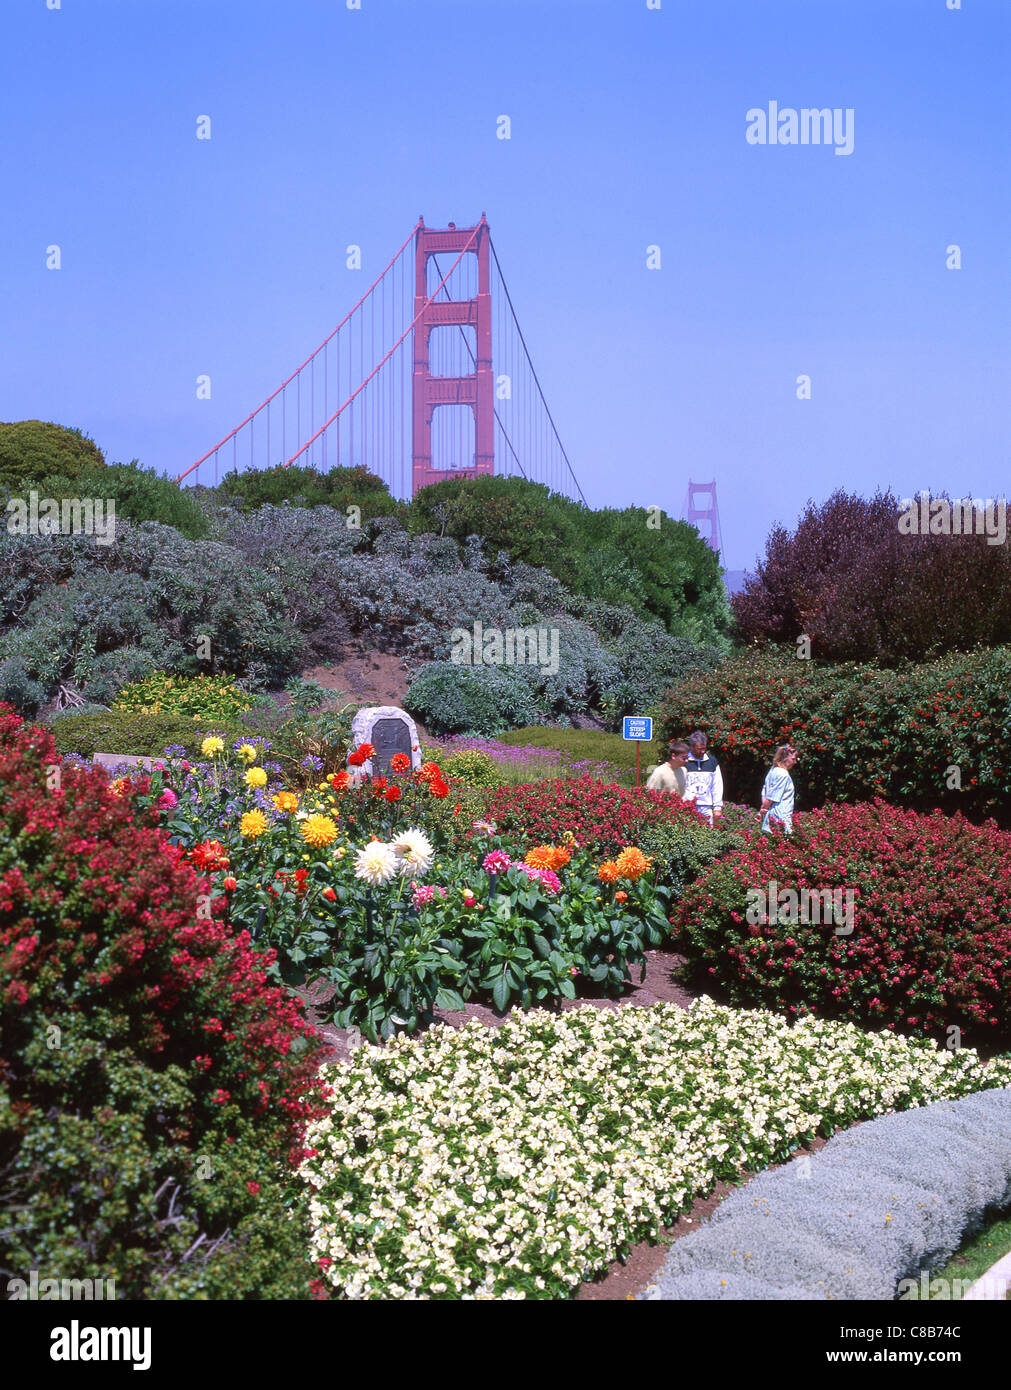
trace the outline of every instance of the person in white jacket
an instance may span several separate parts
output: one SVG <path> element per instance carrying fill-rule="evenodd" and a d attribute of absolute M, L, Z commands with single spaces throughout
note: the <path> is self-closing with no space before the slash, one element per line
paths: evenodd
<path fill-rule="evenodd" d="M 723 784 L 722 773 L 715 757 L 707 752 L 707 736 L 701 731 L 695 731 L 688 738 L 690 756 L 685 764 L 686 787 L 682 799 L 693 802 L 697 809 L 708 821 L 711 826 L 722 816 L 723 798 Z"/>

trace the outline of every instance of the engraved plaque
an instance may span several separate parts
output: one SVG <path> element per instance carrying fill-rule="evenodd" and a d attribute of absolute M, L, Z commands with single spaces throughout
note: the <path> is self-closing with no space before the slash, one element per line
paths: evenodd
<path fill-rule="evenodd" d="M 374 776 L 388 776 L 390 771 L 390 760 L 396 752 L 404 753 L 410 760 L 412 749 L 412 739 L 410 730 L 405 720 L 398 718 L 382 718 L 374 722 L 371 741 L 376 751 L 372 760 Z"/>

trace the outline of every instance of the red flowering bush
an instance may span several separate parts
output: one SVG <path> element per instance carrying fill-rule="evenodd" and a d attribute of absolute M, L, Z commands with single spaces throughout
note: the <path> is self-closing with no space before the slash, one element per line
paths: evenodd
<path fill-rule="evenodd" d="M 666 737 L 680 737 L 693 728 L 705 729 L 722 768 L 727 795 L 755 805 L 777 744 L 793 742 L 802 756 L 793 774 L 802 808 L 828 800 L 863 801 L 877 794 L 924 809 L 940 805 L 976 817 L 996 812 L 1011 799 L 1011 722 L 1006 695 L 1011 684 L 1011 648 L 946 657 L 894 671 L 850 663 L 826 667 L 792 653 L 749 653 L 725 662 L 715 672 L 694 674 L 670 691 L 660 712 L 660 732 Z"/>
<path fill-rule="evenodd" d="M 16 1276 L 115 1278 L 118 1297 L 307 1297 L 313 1271 L 306 1263 L 303 1221 L 291 1218 L 287 1165 L 300 1149 L 303 1121 L 322 1110 L 325 1095 L 316 1077 L 323 1044 L 286 991 L 267 984 L 269 958 L 252 951 L 246 932 L 232 933 L 216 915 L 225 900 L 211 901 L 206 884 L 156 827 L 156 810 L 139 811 L 130 798 L 111 792 L 103 771 L 60 766 L 50 735 L 0 710 L 0 1022 L 4 1043 L 0 1074 L 0 1182 L 7 1212 L 0 1241 L 0 1264 Z"/>
<path fill-rule="evenodd" d="M 976 827 L 960 816 L 926 815 L 876 802 L 807 812 L 793 837 L 753 835 L 746 846 L 711 866 L 682 896 L 672 919 L 696 978 L 724 987 L 733 1003 L 850 1020 L 861 1026 L 891 1029 L 903 1034 L 939 1035 L 954 1026 L 969 1045 L 1006 1040 L 1011 1031 L 1011 836 L 989 822 Z"/>
<path fill-rule="evenodd" d="M 558 842 L 570 831 L 577 845 L 603 857 L 615 856 L 626 846 L 636 845 L 654 858 L 659 877 L 679 886 L 739 839 L 736 833 L 711 829 L 693 808 L 670 795 L 645 789 L 630 789 L 584 776 L 577 779 L 544 780 L 537 783 L 498 787 L 484 792 L 483 813 L 504 838 L 520 837 L 538 844 Z"/>

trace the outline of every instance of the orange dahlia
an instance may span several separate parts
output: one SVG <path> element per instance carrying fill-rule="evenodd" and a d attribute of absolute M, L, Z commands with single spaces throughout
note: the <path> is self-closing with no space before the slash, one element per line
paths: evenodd
<path fill-rule="evenodd" d="M 630 881 L 634 881 L 650 870 L 652 860 L 643 854 L 639 849 L 632 847 L 624 847 L 615 862 L 619 876 Z"/>
<path fill-rule="evenodd" d="M 289 791 L 281 791 L 272 798 L 275 808 L 281 812 L 295 812 L 298 808 L 298 798 L 296 794 Z"/>
<path fill-rule="evenodd" d="M 598 879 L 603 883 L 612 883 L 621 875 L 616 863 L 612 861 L 605 861 L 597 870 Z"/>
<path fill-rule="evenodd" d="M 551 845 L 542 845 L 532 849 L 526 854 L 524 862 L 528 867 L 545 870 L 554 868 L 555 860 L 555 851 Z"/>
<path fill-rule="evenodd" d="M 390 762 L 390 767 L 393 772 L 398 773 L 406 772 L 410 769 L 411 761 L 408 755 L 401 752 L 393 753 Z"/>

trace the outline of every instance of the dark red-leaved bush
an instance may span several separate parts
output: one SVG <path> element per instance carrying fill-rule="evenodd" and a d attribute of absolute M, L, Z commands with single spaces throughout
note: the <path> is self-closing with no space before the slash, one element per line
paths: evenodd
<path fill-rule="evenodd" d="M 807 813 L 794 837 L 754 835 L 749 844 L 714 864 L 683 895 L 674 914 L 675 931 L 697 978 L 723 987 L 733 1003 L 849 1020 L 863 1026 L 945 1038 L 953 1027 L 970 1046 L 1006 1040 L 1011 1030 L 1011 836 L 991 823 L 973 825 L 960 816 L 924 815 L 877 800 L 872 803 L 829 807 Z M 804 906 L 803 890 L 841 890 L 832 921 L 815 924 L 825 910 L 807 897 L 807 923 L 793 920 Z M 852 932 L 845 932 L 848 902 L 852 903 Z M 778 921 L 770 921 L 769 906 L 776 902 Z M 781 895 L 785 889 L 797 893 L 796 903 Z"/>
<path fill-rule="evenodd" d="M 0 1243 L 0 1262 L 15 1275 L 35 1267 L 50 1277 L 113 1277 L 120 1297 L 293 1296 L 308 1291 L 311 1274 L 296 1236 L 302 1225 L 287 1219 L 289 1162 L 300 1152 L 305 1119 L 324 1110 L 326 1093 L 317 1076 L 323 1045 L 295 999 L 268 981 L 270 958 L 251 949 L 248 933 L 229 930 L 202 880 L 157 827 L 155 816 L 112 791 L 102 770 L 61 767 L 49 733 L 0 710 L 0 1090 L 0 1173 L 10 1211 Z"/>
<path fill-rule="evenodd" d="M 810 502 L 792 534 L 779 525 L 769 534 L 764 561 L 731 603 L 740 634 L 748 642 L 793 643 L 803 633 L 812 640 L 814 657 L 835 660 L 879 660 L 887 665 L 1011 642 L 1011 540 L 983 534 L 901 533 L 899 501 L 889 491 L 868 499 L 838 491 L 819 507 Z M 952 595 L 958 595 L 957 615 L 952 609 Z"/>

